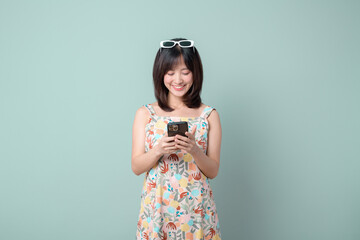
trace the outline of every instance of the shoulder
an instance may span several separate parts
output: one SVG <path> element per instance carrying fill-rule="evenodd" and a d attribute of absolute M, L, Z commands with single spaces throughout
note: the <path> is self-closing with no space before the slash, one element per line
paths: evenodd
<path fill-rule="evenodd" d="M 148 109 L 147 109 L 145 105 L 144 105 L 140 107 L 136 110 L 135 116 L 135 120 L 141 121 L 145 121 L 150 117 L 150 113 Z"/>
<path fill-rule="evenodd" d="M 139 107 L 136 112 L 136 115 L 144 115 L 149 114 L 149 110 L 147 109 L 145 105 L 144 105 L 140 107 Z"/>
<path fill-rule="evenodd" d="M 206 105 L 205 109 L 208 113 L 207 112 L 208 117 L 207 117 L 209 124 L 220 124 L 220 117 L 218 112 L 215 107 L 214 107 L 207 105 Z"/>
<path fill-rule="evenodd" d="M 209 115 L 208 120 L 210 121 L 215 120 L 217 121 L 218 120 L 219 122 L 220 118 L 218 111 L 214 108 L 213 107 Z"/>
<path fill-rule="evenodd" d="M 200 107 L 203 111 L 203 113 L 204 111 L 209 119 L 211 118 L 218 117 L 219 117 L 219 115 L 215 107 L 202 103 Z"/>

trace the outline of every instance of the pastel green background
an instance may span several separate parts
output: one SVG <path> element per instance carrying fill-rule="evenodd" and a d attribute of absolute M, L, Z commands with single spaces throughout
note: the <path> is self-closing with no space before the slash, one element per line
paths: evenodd
<path fill-rule="evenodd" d="M 204 68 L 203 102 L 216 108 L 220 115 L 223 133 L 220 172 L 211 182 L 219 215 L 223 239 L 262 240 L 360 240 L 360 106 L 360 30 L 360 1 L 211 1 L 207 0 L 161 1 L 8 1 L 0 0 L 0 240 L 96 240 L 135 239 L 137 219 L 140 208 L 140 197 L 144 174 L 136 177 L 131 170 L 132 124 L 136 110 L 143 105 L 155 101 L 152 82 L 152 65 L 161 40 L 177 37 L 193 39 L 202 57 Z"/>

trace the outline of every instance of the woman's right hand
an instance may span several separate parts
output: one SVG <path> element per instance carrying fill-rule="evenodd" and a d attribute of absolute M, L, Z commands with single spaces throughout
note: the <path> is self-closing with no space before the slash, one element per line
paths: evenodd
<path fill-rule="evenodd" d="M 164 154 L 169 154 L 174 152 L 179 149 L 174 145 L 176 145 L 175 140 L 175 136 L 169 137 L 167 132 L 165 135 L 158 140 L 160 142 L 153 148 L 156 148 L 157 151 L 163 155 Z"/>

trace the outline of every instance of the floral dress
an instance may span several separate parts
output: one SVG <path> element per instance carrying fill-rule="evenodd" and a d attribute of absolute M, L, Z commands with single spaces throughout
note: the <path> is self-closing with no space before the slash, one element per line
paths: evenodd
<path fill-rule="evenodd" d="M 154 166 L 146 173 L 141 194 L 141 203 L 139 216 L 137 226 L 136 239 L 157 240 L 183 240 L 188 239 L 217 240 L 221 238 L 219 221 L 211 187 L 208 178 L 201 172 L 191 154 L 182 152 L 179 150 L 171 154 L 164 154 Z M 208 123 L 207 118 L 214 107 L 206 106 L 200 117 L 177 117 L 157 116 L 151 104 L 148 104 L 144 106 L 150 111 L 150 117 L 145 128 L 146 135 L 145 140 L 145 151 L 147 152 L 157 144 L 157 140 L 161 138 L 167 131 L 167 123 L 178 121 L 187 121 L 189 126 L 189 132 L 197 125 L 195 136 L 196 143 L 206 154 L 207 144 Z"/>

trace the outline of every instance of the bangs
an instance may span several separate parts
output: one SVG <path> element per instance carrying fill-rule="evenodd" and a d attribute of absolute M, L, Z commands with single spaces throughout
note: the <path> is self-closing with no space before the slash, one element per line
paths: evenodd
<path fill-rule="evenodd" d="M 161 56 L 160 60 L 160 64 L 162 71 L 163 75 L 165 75 L 169 70 L 173 70 L 175 66 L 179 63 L 182 55 L 181 51 L 176 47 L 172 49 L 164 49 Z M 164 51 L 164 50 L 168 50 L 169 51 Z"/>

